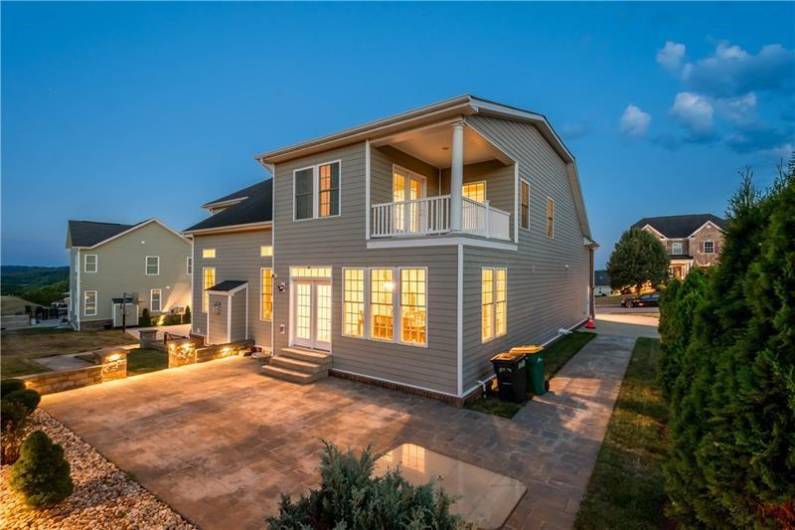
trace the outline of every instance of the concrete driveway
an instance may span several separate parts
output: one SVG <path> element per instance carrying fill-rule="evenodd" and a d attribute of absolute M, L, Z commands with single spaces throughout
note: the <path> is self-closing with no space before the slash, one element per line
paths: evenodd
<path fill-rule="evenodd" d="M 635 338 L 640 337 L 659 338 L 658 326 L 659 326 L 659 312 L 625 312 L 621 313 L 607 312 L 602 312 L 597 309 L 595 321 L 596 327 L 595 332 L 601 335 L 620 336 L 631 337 Z"/>
<path fill-rule="evenodd" d="M 262 528 L 265 516 L 276 513 L 281 492 L 296 495 L 317 483 L 322 438 L 343 447 L 363 448 L 370 444 L 379 455 L 405 441 L 522 481 L 529 489 L 508 520 L 507 528 L 571 528 L 589 479 L 635 340 L 618 337 L 597 337 L 561 370 L 552 383 L 553 394 L 532 401 L 512 420 L 449 406 L 438 401 L 331 377 L 312 385 L 300 386 L 262 376 L 254 359 L 232 358 L 139 376 L 44 397 L 41 406 L 171 506 L 203 529 Z"/>

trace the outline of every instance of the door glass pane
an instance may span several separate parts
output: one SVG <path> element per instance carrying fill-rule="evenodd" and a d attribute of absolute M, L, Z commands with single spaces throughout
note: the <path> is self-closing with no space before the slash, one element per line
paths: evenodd
<path fill-rule="evenodd" d="M 312 167 L 295 172 L 295 219 L 307 219 L 313 217 L 313 196 L 314 180 Z"/>
<path fill-rule="evenodd" d="M 316 284 L 316 333 L 315 342 L 331 343 L 331 286 L 328 284 Z"/>
<path fill-rule="evenodd" d="M 311 284 L 298 282 L 295 286 L 296 287 L 295 302 L 295 311 L 296 315 L 295 322 L 295 336 L 300 339 L 307 340 L 311 340 Z"/>

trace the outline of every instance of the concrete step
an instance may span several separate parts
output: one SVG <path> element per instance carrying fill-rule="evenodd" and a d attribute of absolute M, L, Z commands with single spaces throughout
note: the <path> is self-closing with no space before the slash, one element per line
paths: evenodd
<path fill-rule="evenodd" d="M 331 364 L 331 354 L 303 348 L 295 347 L 289 347 L 280 349 L 280 355 L 301 361 L 314 363 L 322 366 L 325 368 L 330 368 Z"/>
<path fill-rule="evenodd" d="M 308 384 L 328 375 L 327 369 L 313 374 L 305 373 L 270 365 L 265 365 L 261 368 L 265 374 L 274 378 L 300 384 Z"/>
<path fill-rule="evenodd" d="M 269 365 L 304 373 L 313 374 L 322 371 L 327 370 L 327 366 L 313 362 L 304 361 L 282 355 L 271 358 Z"/>

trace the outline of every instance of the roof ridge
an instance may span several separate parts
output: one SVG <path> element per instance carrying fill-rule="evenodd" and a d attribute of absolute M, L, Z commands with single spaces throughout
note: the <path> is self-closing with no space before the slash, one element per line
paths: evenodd
<path fill-rule="evenodd" d="M 69 219 L 68 222 L 78 222 L 83 223 L 102 224 L 106 225 L 125 226 L 136 226 L 137 224 L 141 224 L 141 222 L 133 224 L 112 222 L 100 221 L 85 220 L 77 219 Z"/>

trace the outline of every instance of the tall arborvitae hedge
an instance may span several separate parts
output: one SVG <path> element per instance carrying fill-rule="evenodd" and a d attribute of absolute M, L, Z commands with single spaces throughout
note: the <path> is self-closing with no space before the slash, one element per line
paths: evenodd
<path fill-rule="evenodd" d="M 720 263 L 703 287 L 703 298 L 692 313 L 692 325 L 677 329 L 675 322 L 686 312 L 683 308 L 684 285 L 677 287 L 663 303 L 663 340 L 666 359 L 661 379 L 674 381 L 669 389 L 671 413 L 669 459 L 665 466 L 666 488 L 670 501 L 669 514 L 686 527 L 730 528 L 795 528 L 795 313 L 795 179 L 792 164 L 788 172 L 764 197 L 755 191 L 747 178 L 730 204 L 728 225 Z"/>

